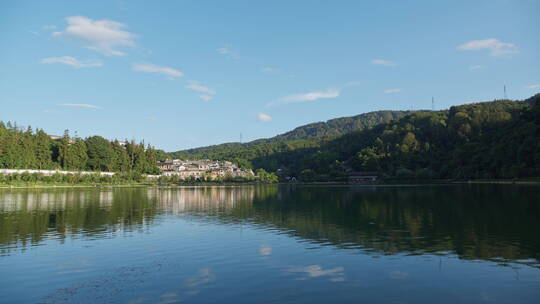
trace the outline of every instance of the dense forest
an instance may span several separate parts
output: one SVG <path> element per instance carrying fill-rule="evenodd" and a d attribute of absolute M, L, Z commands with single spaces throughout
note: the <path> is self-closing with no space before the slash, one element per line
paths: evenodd
<path fill-rule="evenodd" d="M 443 111 L 426 111 L 407 113 L 400 118 L 370 126 L 339 136 L 323 136 L 301 139 L 278 141 L 265 140 L 263 143 L 227 144 L 179 152 L 175 154 L 193 157 L 204 157 L 232 160 L 244 165 L 262 168 L 272 172 L 280 172 L 282 176 L 295 176 L 305 181 L 317 181 L 344 180 L 348 171 L 376 171 L 385 178 L 416 179 L 496 179 L 540 176 L 540 94 L 523 101 L 500 100 L 455 106 Z"/>
<path fill-rule="evenodd" d="M 411 111 L 376 111 L 349 117 L 345 117 L 333 119 L 326 122 L 318 122 L 298 127 L 291 131 L 275 136 L 271 138 L 255 140 L 247 143 L 240 143 L 236 142 L 191 149 L 170 153 L 169 152 L 168 157 L 186 159 L 203 158 L 235 161 L 239 165 L 245 167 L 250 167 L 251 163 L 249 161 L 256 158 L 263 157 L 276 153 L 286 152 L 302 148 L 318 147 L 323 142 L 351 132 L 365 129 L 400 118 L 412 113 Z"/>
<path fill-rule="evenodd" d="M 21 169 L 51 169 L 101 171 L 128 172 L 135 172 L 145 174 L 158 174 L 159 170 L 156 166 L 159 152 L 149 145 L 145 147 L 145 143 L 127 142 L 111 141 L 99 136 L 92 136 L 85 139 L 70 136 L 67 129 L 60 140 L 54 140 L 40 128 L 34 132 L 30 126 L 24 130 L 9 122 L 5 124 L 0 121 L 0 168 Z"/>

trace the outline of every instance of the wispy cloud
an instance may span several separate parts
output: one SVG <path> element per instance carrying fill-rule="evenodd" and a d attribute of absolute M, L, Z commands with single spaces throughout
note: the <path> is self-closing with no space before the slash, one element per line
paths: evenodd
<path fill-rule="evenodd" d="M 222 47 L 221 47 L 215 50 L 221 55 L 223 55 L 236 60 L 240 58 L 240 57 L 237 51 L 230 45 L 226 45 Z"/>
<path fill-rule="evenodd" d="M 470 66 L 469 69 L 470 70 L 477 70 L 485 68 L 484 66 L 480 65 L 472 65 L 474 66 Z"/>
<path fill-rule="evenodd" d="M 391 67 L 392 66 L 396 66 L 398 65 L 394 62 L 388 60 L 380 59 L 372 59 L 370 62 L 375 65 L 379 65 Z"/>
<path fill-rule="evenodd" d="M 97 67 L 101 66 L 104 64 L 99 60 L 84 60 L 82 61 L 78 59 L 71 56 L 65 56 L 61 57 L 53 57 L 45 58 L 41 59 L 41 63 L 48 64 L 52 64 L 57 63 L 71 66 L 76 68 Z"/>
<path fill-rule="evenodd" d="M 156 121 L 157 119 L 157 117 L 155 116 L 150 116 L 145 119 L 152 121 Z"/>
<path fill-rule="evenodd" d="M 94 20 L 81 16 L 72 16 L 66 18 L 68 25 L 64 30 L 55 32 L 52 35 L 56 37 L 61 37 L 80 42 L 87 48 L 98 52 L 107 56 L 121 56 L 126 54 L 116 49 L 119 47 L 135 47 L 135 35 L 125 30 L 126 25 L 115 21 L 103 19 L 104 20 Z"/>
<path fill-rule="evenodd" d="M 262 73 L 273 74 L 279 73 L 282 71 L 278 68 L 272 67 L 263 67 L 261 70 Z"/>
<path fill-rule="evenodd" d="M 162 74 L 168 76 L 172 78 L 182 77 L 184 74 L 180 71 L 170 67 L 163 66 L 159 66 L 152 64 L 133 63 L 135 64 L 132 64 L 132 69 L 136 71 L 146 72 L 151 73 L 155 73 Z"/>
<path fill-rule="evenodd" d="M 259 113 L 257 116 L 258 121 L 264 122 L 268 122 L 272 120 L 272 117 L 269 115 L 265 113 Z"/>
<path fill-rule="evenodd" d="M 540 88 L 540 84 L 534 84 L 526 86 L 526 88 L 531 89 L 536 89 Z"/>
<path fill-rule="evenodd" d="M 202 99 L 200 100 L 207 101 L 211 101 L 213 98 L 213 96 L 207 95 L 203 95 L 205 94 L 198 96 Z"/>
<path fill-rule="evenodd" d="M 55 25 L 45 25 L 41 28 L 44 30 L 49 30 L 47 31 L 53 30 L 57 28 Z"/>
<path fill-rule="evenodd" d="M 215 97 L 211 96 L 216 94 L 216 92 L 212 89 L 203 85 L 196 81 L 192 81 L 185 87 L 187 88 L 194 91 L 199 92 L 204 94 L 199 95 L 200 99 L 204 101 L 209 101 L 213 99 Z"/>
<path fill-rule="evenodd" d="M 294 103 L 314 101 L 321 99 L 331 99 L 336 98 L 340 96 L 341 89 L 331 88 L 324 91 L 316 91 L 300 94 L 295 94 L 286 96 L 271 102 L 266 106 L 273 106 L 281 104 L 285 104 Z"/>
<path fill-rule="evenodd" d="M 186 88 L 199 92 L 211 95 L 213 95 L 217 93 L 213 90 L 207 87 L 202 85 L 198 82 L 194 81 L 190 82 L 186 87 Z"/>
<path fill-rule="evenodd" d="M 402 89 L 398 88 L 394 88 L 396 89 L 390 89 L 384 90 L 385 95 L 386 94 L 389 94 L 398 93 L 402 91 Z"/>
<path fill-rule="evenodd" d="M 457 49 L 461 51 L 469 51 L 488 50 L 490 55 L 495 57 L 500 56 L 510 56 L 518 52 L 517 46 L 512 43 L 502 42 L 497 39 L 493 38 L 481 40 L 475 40 L 467 42 L 458 46 Z"/>
<path fill-rule="evenodd" d="M 58 104 L 58 106 L 70 107 L 74 107 L 88 109 L 100 109 L 100 107 L 94 105 L 88 104 L 78 104 L 66 103 L 64 104 Z"/>

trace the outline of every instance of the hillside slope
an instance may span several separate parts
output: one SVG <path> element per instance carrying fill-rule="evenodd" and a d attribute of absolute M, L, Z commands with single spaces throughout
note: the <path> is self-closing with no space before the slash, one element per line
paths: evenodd
<path fill-rule="evenodd" d="M 389 178 L 451 178 L 464 179 L 534 177 L 540 176 L 540 94 L 523 101 L 500 100 L 456 106 L 444 111 L 414 113 L 388 123 L 378 125 L 370 129 L 352 132 L 326 142 L 319 147 L 312 147 L 260 157 L 252 160 L 255 167 L 261 167 L 271 171 L 281 169 L 284 175 L 296 176 L 305 181 L 344 180 L 347 170 L 376 171 Z"/>
<path fill-rule="evenodd" d="M 279 152 L 294 150 L 300 148 L 305 148 L 318 146 L 324 140 L 328 140 L 351 132 L 370 128 L 381 123 L 386 123 L 405 116 L 412 113 L 411 111 L 375 111 L 354 116 L 332 119 L 325 122 L 317 122 L 298 127 L 291 131 L 276 136 L 271 138 L 255 140 L 247 143 L 241 143 L 235 142 L 196 148 L 169 153 L 166 157 L 181 158 L 204 158 L 234 160 L 250 160 L 264 155 L 264 156 Z"/>

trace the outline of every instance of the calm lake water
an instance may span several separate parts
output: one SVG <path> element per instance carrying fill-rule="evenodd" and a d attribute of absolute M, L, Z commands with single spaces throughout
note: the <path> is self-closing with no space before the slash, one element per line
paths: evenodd
<path fill-rule="evenodd" d="M 143 188 L 92 189 L 0 190 L 0 303 L 386 303 L 540 303 L 540 186 L 507 185 L 391 186 L 270 186 L 200 187 L 169 189 Z"/>

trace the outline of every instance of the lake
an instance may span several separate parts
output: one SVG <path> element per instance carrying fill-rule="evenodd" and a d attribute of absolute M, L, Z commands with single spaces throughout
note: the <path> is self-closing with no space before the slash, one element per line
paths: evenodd
<path fill-rule="evenodd" d="M 0 303 L 369 303 L 540 303 L 540 187 L 533 185 L 464 185 L 425 186 L 339 186 L 273 185 L 227 187 L 125 188 L 0 189 Z"/>

